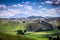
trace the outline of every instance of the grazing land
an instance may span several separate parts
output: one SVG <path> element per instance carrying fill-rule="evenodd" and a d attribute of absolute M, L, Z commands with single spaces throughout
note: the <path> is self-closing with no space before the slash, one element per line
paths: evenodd
<path fill-rule="evenodd" d="M 23 33 L 26 28 L 23 23 L 12 21 L 8 21 L 6 22 L 0 22 L 0 39 L 3 40 L 48 40 L 49 38 L 47 37 L 52 37 L 56 38 L 56 35 L 53 34 L 58 34 L 59 33 L 60 35 L 60 30 L 56 29 L 51 31 L 46 31 L 34 32 L 32 31 L 28 32 L 28 30 L 25 34 L 24 32 L 24 35 L 19 34 L 21 35 L 17 35 L 17 30 L 22 30 Z M 58 32 L 57 33 L 57 31 L 58 31 Z M 52 36 L 53 35 L 55 36 Z"/>

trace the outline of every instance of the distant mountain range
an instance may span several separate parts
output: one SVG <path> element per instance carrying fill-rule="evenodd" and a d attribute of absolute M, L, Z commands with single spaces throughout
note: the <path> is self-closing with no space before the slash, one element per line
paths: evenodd
<path fill-rule="evenodd" d="M 27 19 L 31 19 L 40 18 L 44 18 L 41 16 L 28 16 L 24 14 L 18 14 L 16 15 L 15 15 L 9 18 L 11 20 L 15 20 L 16 18 L 21 19 L 19 18 Z"/>
<path fill-rule="evenodd" d="M 23 20 L 28 19 L 29 20 L 39 18 L 45 18 L 43 20 L 47 21 L 48 22 L 53 21 L 51 20 L 59 19 L 60 17 L 48 17 L 36 16 L 29 16 L 25 14 L 21 13 L 20 13 L 18 14 L 17 14 L 9 18 L 11 20 L 15 20 L 17 18 L 18 19 L 22 18 Z"/>
<path fill-rule="evenodd" d="M 17 14 L 9 18 L 24 18 L 28 17 L 28 15 L 20 13 L 18 14 Z"/>
<path fill-rule="evenodd" d="M 35 18 L 44 18 L 41 16 L 29 16 L 28 18 L 32 19 Z"/>

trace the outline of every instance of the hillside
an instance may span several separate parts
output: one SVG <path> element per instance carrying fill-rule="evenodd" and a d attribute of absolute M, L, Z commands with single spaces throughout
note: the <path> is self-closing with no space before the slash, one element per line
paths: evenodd
<path fill-rule="evenodd" d="M 40 23 L 33 23 L 29 24 L 28 22 L 27 26 L 27 31 L 28 30 L 25 34 L 24 32 L 24 35 L 17 35 L 17 30 L 22 30 L 22 32 L 25 28 L 26 29 L 25 27 L 26 25 L 26 23 L 24 27 L 24 24 L 22 23 L 17 21 L 7 20 L 9 21 L 3 20 L 4 21 L 0 22 L 0 39 L 7 40 L 48 40 L 48 36 L 49 38 L 51 36 L 52 38 L 52 34 L 53 35 L 60 33 L 60 30 L 56 30 L 48 31 L 50 30 L 44 31 L 38 31 L 42 29 L 39 28 L 42 28 L 44 30 L 48 28 L 46 26 L 49 24 L 46 25 L 44 22 L 43 24 L 39 22 Z M 53 20 L 55 21 L 50 21 L 51 22 L 55 25 L 55 23 L 53 22 L 57 22 L 58 24 L 57 20 Z M 31 30 L 29 27 L 30 26 L 31 27 L 32 26 L 32 30 L 34 31 L 28 31 Z M 51 23 L 50 22 L 50 24 L 51 24 Z M 36 32 L 36 30 L 37 30 L 37 31 Z M 57 31 L 58 31 L 58 32 L 57 33 Z M 58 35 L 56 35 L 56 36 L 57 36 Z"/>
<path fill-rule="evenodd" d="M 3 23 L 2 22 L 0 23 L 0 39 L 2 39 L 2 40 L 40 40 L 40 39 L 43 40 L 44 39 L 44 40 L 47 40 L 47 38 L 44 38 L 42 39 L 42 38 L 38 38 L 38 35 L 36 34 L 36 35 L 35 34 L 34 35 L 31 35 L 32 33 L 31 34 L 29 33 L 28 32 L 25 35 L 16 35 L 17 32 L 16 32 L 16 30 L 23 30 L 25 29 L 22 23 L 16 22 L 15 21 L 7 21 L 7 22 Z M 2 27 L 1 27 L 2 26 Z M 37 35 L 37 36 L 36 35 Z M 31 37 L 32 36 L 32 37 Z M 35 36 L 35 37 L 34 37 Z"/>
<path fill-rule="evenodd" d="M 0 40 L 36 40 L 36 39 L 25 37 L 27 36 L 23 36 L 19 35 L 21 36 L 15 35 L 11 35 L 0 32 Z"/>
<path fill-rule="evenodd" d="M 57 28 L 57 26 L 60 26 L 60 19 L 56 19 L 49 22 L 52 26 L 53 25 L 54 28 Z"/>
<path fill-rule="evenodd" d="M 16 32 L 18 30 L 24 30 L 25 29 L 23 24 L 18 22 L 12 21 L 8 21 L 4 23 L 0 22 L 0 31 L 9 33 L 14 32 Z"/>
<path fill-rule="evenodd" d="M 30 23 L 26 25 L 24 26 L 26 26 L 26 30 L 29 31 L 37 31 L 35 32 L 39 31 L 38 32 L 46 30 L 45 31 L 53 30 L 53 26 L 50 24 L 46 22 L 42 21 L 40 24 L 40 22 L 36 23 Z"/>

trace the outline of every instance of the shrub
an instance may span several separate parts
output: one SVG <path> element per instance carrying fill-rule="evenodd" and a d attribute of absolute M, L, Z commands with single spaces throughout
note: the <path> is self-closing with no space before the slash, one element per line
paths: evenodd
<path fill-rule="evenodd" d="M 22 22 L 25 23 L 25 21 Z"/>
<path fill-rule="evenodd" d="M 24 30 L 24 33 L 26 33 L 26 30 Z"/>
<path fill-rule="evenodd" d="M 58 29 L 60 29 L 60 26 L 57 26 Z"/>
<path fill-rule="evenodd" d="M 19 35 L 20 33 L 20 35 L 24 35 L 24 32 L 21 30 L 17 30 L 17 34 Z"/>

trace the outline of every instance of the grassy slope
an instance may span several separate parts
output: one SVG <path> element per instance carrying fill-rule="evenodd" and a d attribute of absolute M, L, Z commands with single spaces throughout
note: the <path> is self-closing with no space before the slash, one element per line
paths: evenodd
<path fill-rule="evenodd" d="M 22 36 L 10 35 L 3 33 L 0 32 L 0 40 L 2 39 L 3 40 L 34 40 L 36 39 L 25 37 L 27 36 Z"/>
<path fill-rule="evenodd" d="M 18 36 L 16 34 L 16 30 L 24 30 L 25 29 L 22 23 L 20 23 L 16 22 L 18 23 L 10 21 L 9 22 L 3 23 L 0 22 L 0 39 L 7 40 L 34 40 L 36 39 L 29 38 L 25 36 L 22 35 Z"/>
<path fill-rule="evenodd" d="M 25 29 L 22 23 L 10 21 L 5 23 L 0 23 L 0 31 L 12 34 L 16 34 L 16 31 L 19 30 L 24 30 Z"/>
<path fill-rule="evenodd" d="M 5 32 L 3 33 L 12 34 L 10 35 L 8 35 L 0 33 L 0 37 L 4 38 L 3 39 L 7 39 L 7 40 L 11 39 L 12 40 L 12 37 L 13 39 L 14 40 L 15 40 L 14 38 L 16 38 L 16 40 L 18 40 L 19 40 L 20 36 L 19 39 L 17 35 L 16 37 L 16 31 L 17 30 L 24 30 L 25 29 L 23 25 L 23 24 L 10 21 L 11 22 L 1 23 L 0 24 L 0 31 Z M 26 37 L 28 37 L 29 40 L 29 38 L 33 39 L 31 38 L 39 40 L 40 39 L 42 40 L 45 39 L 46 40 L 48 38 L 42 38 L 44 39 L 40 38 L 39 39 L 37 34 L 35 35 L 34 33 L 34 35 L 31 33 L 32 34 L 26 33 Z M 22 39 L 21 40 L 23 39 L 24 40 L 23 36 L 22 38 L 21 36 Z M 15 35 L 15 36 L 10 36 L 13 35 Z M 1 28 L 1 26 L 2 26 L 2 27 Z M 2 34 L 2 35 L 1 36 L 1 34 Z M 27 34 L 28 34 L 29 35 L 27 35 Z M 6 38 L 5 37 L 6 35 Z M 9 37 L 9 38 L 8 39 L 8 37 Z"/>
<path fill-rule="evenodd" d="M 60 33 L 60 30 L 52 30 L 54 31 L 49 31 L 37 32 L 28 32 L 25 34 L 29 37 L 36 38 L 38 40 L 48 40 L 48 37 L 54 37 L 51 35 Z M 57 33 L 57 31 L 58 31 L 58 32 Z"/>
<path fill-rule="evenodd" d="M 4 39 L 5 40 L 6 39 L 6 40 L 24 40 L 27 39 L 25 37 L 29 37 L 27 38 L 29 40 L 31 38 L 32 40 L 34 39 L 37 39 L 37 40 L 48 40 L 47 36 L 50 36 L 51 34 L 55 32 L 56 33 L 55 31 L 47 31 L 47 32 L 28 32 L 25 34 L 25 36 L 16 36 L 16 30 L 24 30 L 25 29 L 22 23 L 16 23 L 16 22 L 6 22 L 6 23 L 0 23 L 0 31 L 2 31 L 4 32 L 7 33 L 7 34 L 0 33 L 0 38 Z M 8 36 L 7 34 L 9 34 Z M 13 35 L 15 35 L 14 37 Z M 1 26 L 3 26 L 1 27 Z M 57 31 L 59 31 L 57 30 Z M 11 35 L 10 34 L 11 34 Z M 13 39 L 12 39 L 13 38 Z M 32 38 L 33 38 L 33 39 Z"/>
<path fill-rule="evenodd" d="M 60 26 L 60 21 L 56 20 L 52 20 L 54 21 L 48 22 L 54 26 Z"/>
<path fill-rule="evenodd" d="M 40 32 L 29 32 L 27 33 L 26 34 L 27 37 L 36 38 L 38 40 L 48 40 L 48 39 L 45 35 L 50 33 Z M 45 36 L 45 37 L 44 38 L 44 36 Z"/>

